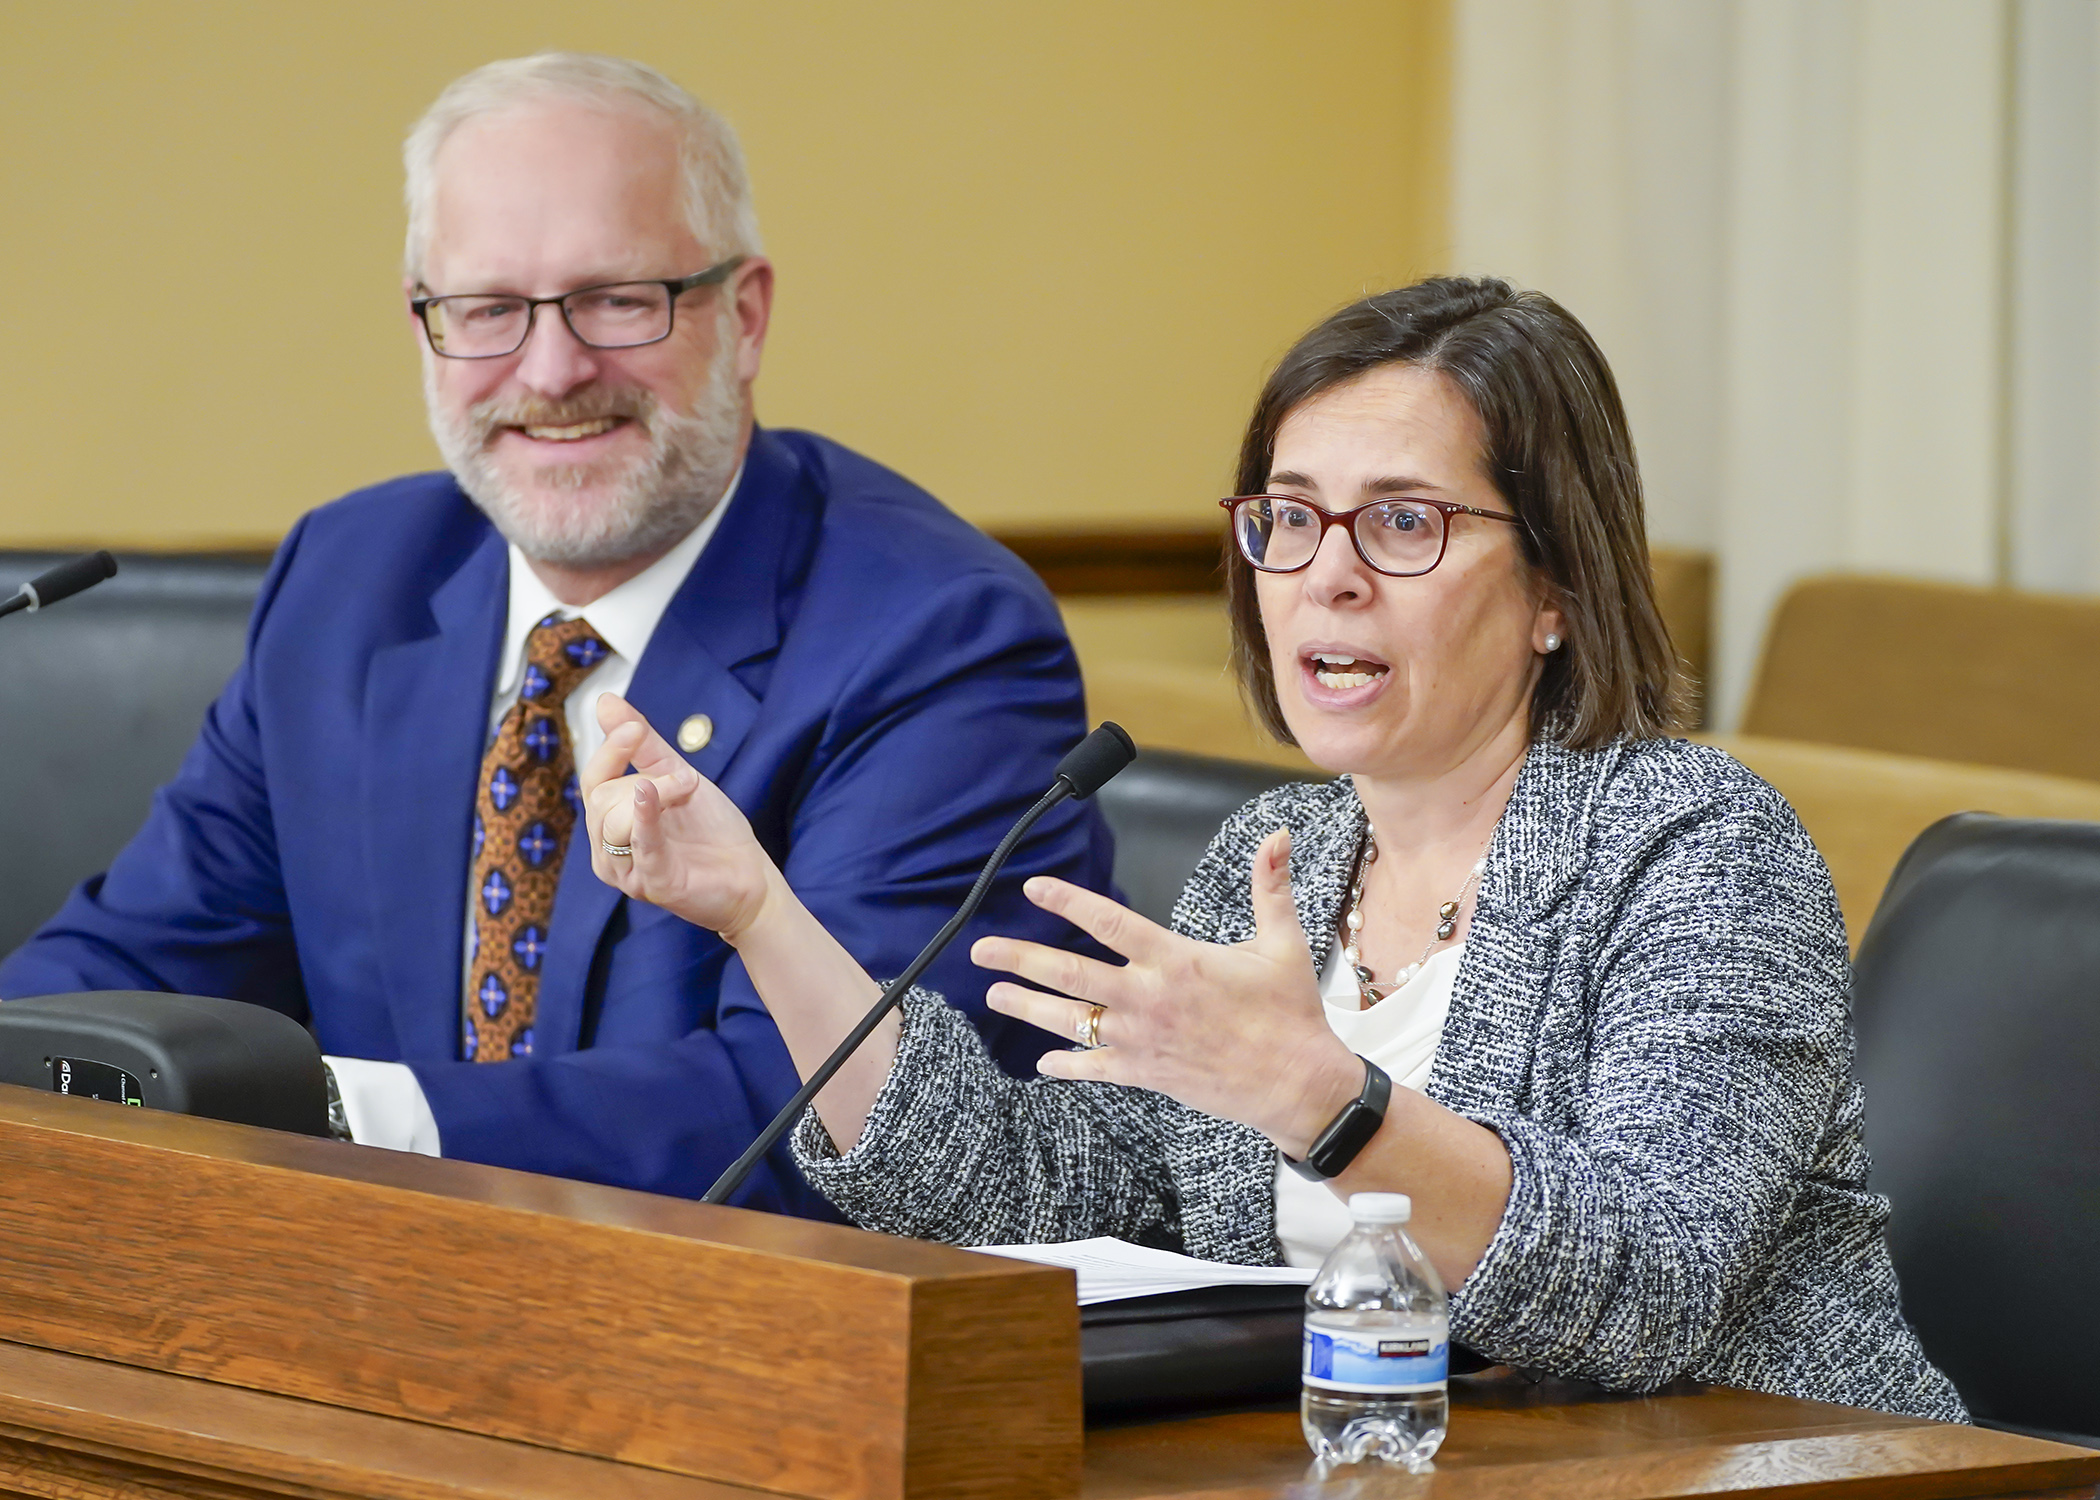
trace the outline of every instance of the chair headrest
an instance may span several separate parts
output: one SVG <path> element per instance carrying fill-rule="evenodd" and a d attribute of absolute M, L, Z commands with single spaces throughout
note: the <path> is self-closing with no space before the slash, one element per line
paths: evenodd
<path fill-rule="evenodd" d="M 1855 967 L 1855 1010 L 1873 1186 L 1892 1200 L 1890 1243 L 1903 1284 L 1905 1306 L 1928 1353 L 1951 1375 L 1978 1414 L 2069 1432 L 2100 1433 L 2100 1181 L 2100 825 L 1964 813 L 1933 825 L 1908 850 L 1861 945 Z"/>

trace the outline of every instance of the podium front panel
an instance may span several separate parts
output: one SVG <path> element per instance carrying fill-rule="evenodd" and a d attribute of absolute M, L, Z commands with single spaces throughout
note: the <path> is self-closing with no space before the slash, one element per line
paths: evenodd
<path fill-rule="evenodd" d="M 0 1087 L 0 1340 L 789 1495 L 855 1500 L 952 1495 L 1068 1496 L 1077 1491 L 1081 1433 L 1077 1319 L 1071 1273 L 834 1226 Z"/>

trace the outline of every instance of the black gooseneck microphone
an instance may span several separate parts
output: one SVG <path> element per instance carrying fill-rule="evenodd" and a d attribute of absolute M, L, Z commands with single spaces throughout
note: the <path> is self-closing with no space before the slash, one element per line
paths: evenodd
<path fill-rule="evenodd" d="M 996 875 L 1019 842 L 1042 816 L 1068 797 L 1087 798 L 1134 760 L 1137 749 L 1127 732 L 1112 722 L 1104 722 L 1058 763 L 1052 786 L 1015 824 L 998 845 L 958 910 L 903 972 L 886 987 L 878 1001 L 782 1109 L 746 1151 L 720 1175 L 700 1201 L 722 1204 L 803 1114 L 814 1098 L 978 910 Z"/>
<path fill-rule="evenodd" d="M 0 603 L 0 617 L 19 611 L 33 612 L 61 601 L 116 574 L 119 567 L 110 552 L 102 550 L 61 563 L 23 584 L 14 596 Z"/>

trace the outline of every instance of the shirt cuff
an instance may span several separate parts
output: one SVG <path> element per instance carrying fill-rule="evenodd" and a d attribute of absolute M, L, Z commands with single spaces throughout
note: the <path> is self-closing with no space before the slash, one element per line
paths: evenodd
<path fill-rule="evenodd" d="M 353 1141 L 359 1144 L 437 1157 L 442 1155 L 438 1126 L 417 1078 L 406 1064 L 324 1056 L 323 1061 L 336 1080 Z"/>

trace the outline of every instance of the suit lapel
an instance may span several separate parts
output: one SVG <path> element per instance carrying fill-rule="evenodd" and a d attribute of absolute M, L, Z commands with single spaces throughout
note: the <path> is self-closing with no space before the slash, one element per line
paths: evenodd
<path fill-rule="evenodd" d="M 792 454 L 768 433 L 755 431 L 743 477 L 720 526 L 660 619 L 629 686 L 628 699 L 674 745 L 681 723 L 702 713 L 713 723 L 706 746 L 684 756 L 701 774 L 719 782 L 758 718 L 760 700 L 733 675 L 733 668 L 775 651 L 780 641 L 779 596 L 797 529 L 789 523 L 803 478 Z M 542 1056 L 574 1051 L 579 1042 L 592 963 L 607 924 L 623 898 L 593 873 L 587 849 L 572 849 L 561 874 L 535 1023 L 536 1049 Z M 579 821 L 576 838 L 589 836 Z"/>
<path fill-rule="evenodd" d="M 457 1056 L 473 787 L 485 746 L 490 688 L 505 615 L 508 558 L 501 539 L 491 528 L 462 565 L 431 595 L 428 633 L 376 651 L 368 674 L 363 715 L 363 825 L 370 898 L 375 904 L 380 963 L 401 1056 L 422 1061 Z"/>

